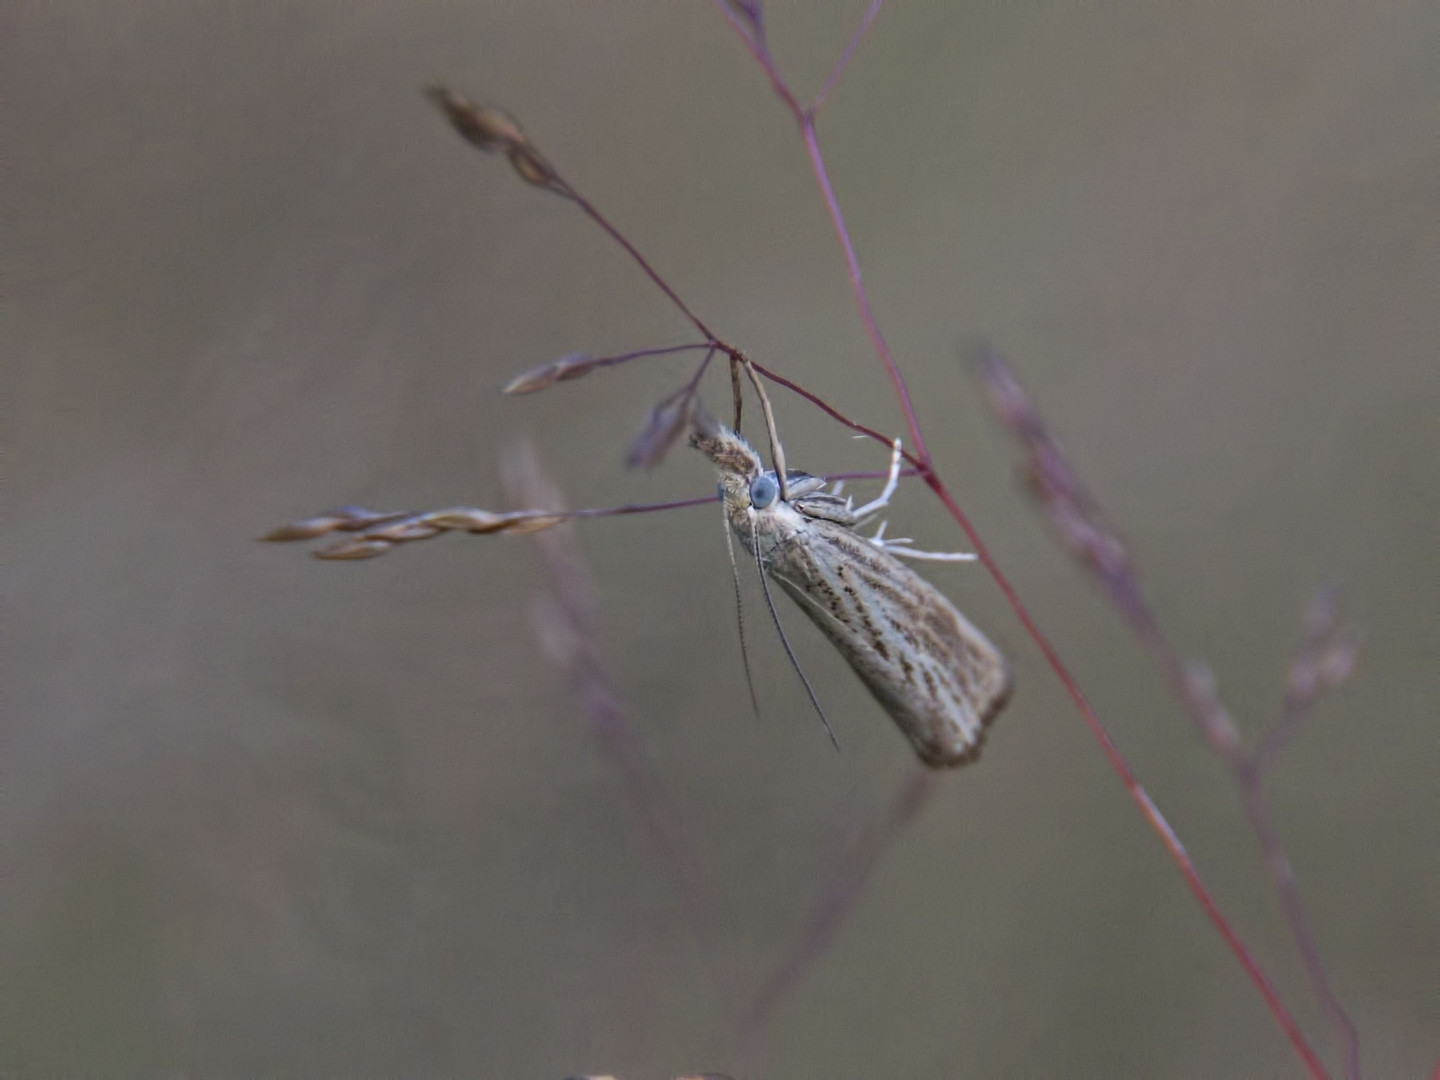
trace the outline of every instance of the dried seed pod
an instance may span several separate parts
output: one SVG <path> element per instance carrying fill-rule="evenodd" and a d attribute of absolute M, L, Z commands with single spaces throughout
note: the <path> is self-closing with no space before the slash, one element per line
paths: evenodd
<path fill-rule="evenodd" d="M 361 536 L 345 539 L 318 550 L 313 553 L 316 558 L 331 560 L 353 560 L 370 558 L 383 554 L 393 546 L 392 541 L 376 538 L 369 538 Z"/>
<path fill-rule="evenodd" d="M 558 175 L 550 164 L 527 141 L 511 145 L 508 149 L 508 157 L 517 174 L 526 182 L 539 187 L 551 187 L 558 180 Z"/>
<path fill-rule="evenodd" d="M 1328 690 L 1337 687 L 1352 675 L 1357 662 L 1360 644 L 1357 638 L 1345 637 L 1331 645 L 1321 656 L 1317 668 L 1320 683 Z"/>
<path fill-rule="evenodd" d="M 1033 436 L 1039 426 L 1038 415 L 1028 395 L 1002 357 L 991 349 L 983 349 L 975 364 L 989 396 L 992 410 L 1003 424 L 1017 436 L 1028 437 Z"/>
<path fill-rule="evenodd" d="M 387 522 L 397 521 L 410 515 L 403 513 L 372 511 L 362 507 L 346 505 L 301 521 L 285 524 L 259 538 L 264 541 L 287 541 L 311 539 L 336 531 L 359 532 Z"/>
<path fill-rule="evenodd" d="M 539 513 L 531 511 L 522 511 L 503 516 L 508 520 L 496 531 L 517 535 L 526 535 L 548 529 L 565 522 L 567 518 L 562 514 Z"/>
<path fill-rule="evenodd" d="M 425 520 L 440 529 L 461 530 L 478 534 L 483 534 L 501 531 L 506 527 L 508 515 L 467 507 L 458 507 L 427 513 Z"/>
<path fill-rule="evenodd" d="M 764 42 L 763 12 L 760 0 L 724 0 L 725 5 L 741 21 L 750 37 L 757 42 Z"/>
<path fill-rule="evenodd" d="M 658 466 L 689 425 L 695 409 L 695 396 L 687 390 L 664 400 L 651 411 L 644 426 L 631 442 L 627 450 L 625 461 L 628 468 L 643 467 L 649 469 Z"/>
<path fill-rule="evenodd" d="M 349 518 L 333 515 L 320 515 L 310 518 L 278 526 L 260 537 L 260 541 L 273 542 L 287 542 L 314 539 L 342 528 L 348 524 Z"/>
<path fill-rule="evenodd" d="M 401 518 L 397 521 L 365 530 L 362 535 L 365 539 L 378 539 L 396 542 L 425 539 L 435 536 L 444 531 L 442 527 L 427 520 L 427 515 L 416 514 Z"/>
<path fill-rule="evenodd" d="M 1241 741 L 1238 729 L 1230 715 L 1219 700 L 1215 675 L 1207 665 L 1199 662 L 1189 662 L 1184 666 L 1182 687 L 1186 702 L 1199 721 L 1203 733 L 1217 753 L 1228 760 L 1235 760 L 1240 750 Z"/>
<path fill-rule="evenodd" d="M 577 352 L 568 354 L 548 363 L 536 366 L 518 375 L 505 385 L 502 392 L 508 395 L 520 395 L 536 392 L 557 382 L 581 377 L 600 365 L 601 361 L 587 353 Z"/>
<path fill-rule="evenodd" d="M 441 82 L 424 88 L 426 95 L 441 109 L 457 132 L 470 143 L 485 151 L 506 150 L 526 144 L 525 136 L 516 122 L 499 110 L 489 106 L 477 105 L 451 90 Z"/>

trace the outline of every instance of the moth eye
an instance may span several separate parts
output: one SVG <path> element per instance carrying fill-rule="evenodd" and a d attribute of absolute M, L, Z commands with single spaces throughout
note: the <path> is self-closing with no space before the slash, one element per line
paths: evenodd
<path fill-rule="evenodd" d="M 773 503 L 778 495 L 779 490 L 777 481 L 772 475 L 762 474 L 753 481 L 750 488 L 750 494 L 752 505 L 757 509 L 765 509 Z"/>
<path fill-rule="evenodd" d="M 723 482 L 717 482 L 717 496 L 723 501 L 725 497 L 725 490 Z"/>

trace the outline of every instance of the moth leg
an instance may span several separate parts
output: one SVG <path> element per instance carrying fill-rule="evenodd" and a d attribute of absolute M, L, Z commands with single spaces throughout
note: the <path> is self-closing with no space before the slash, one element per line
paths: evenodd
<path fill-rule="evenodd" d="M 890 550 L 893 546 L 913 544 L 912 539 L 899 537 L 887 539 L 884 534 L 888 524 L 888 520 L 882 520 L 874 536 L 868 538 L 870 543 L 883 550 Z"/>
<path fill-rule="evenodd" d="M 974 561 L 978 556 L 973 553 L 953 553 L 920 551 L 907 546 L 912 542 L 907 539 L 882 540 L 879 536 L 871 540 L 888 553 L 898 556 L 919 560 L 954 562 Z"/>
<path fill-rule="evenodd" d="M 898 485 L 902 459 L 901 442 L 898 438 L 892 444 L 891 462 L 885 487 L 879 497 L 853 511 L 857 520 L 871 515 L 887 506 Z"/>

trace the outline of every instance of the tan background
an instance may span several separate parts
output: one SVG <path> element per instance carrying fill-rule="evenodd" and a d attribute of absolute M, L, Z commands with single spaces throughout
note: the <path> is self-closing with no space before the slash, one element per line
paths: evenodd
<path fill-rule="evenodd" d="M 679 370 L 659 360 L 517 401 L 495 393 L 508 374 L 573 349 L 618 350 L 684 339 L 676 314 L 581 216 L 460 147 L 415 92 L 432 75 L 504 104 L 723 333 L 882 429 L 898 427 L 790 123 L 713 9 L 669 3 L 50 3 L 5 6 L 9 187 L 5 730 L 4 1072 L 20 1075 L 555 1077 L 590 1069 L 652 1078 L 702 1066 L 760 1076 L 1297 1076 L 1298 1065 L 982 571 L 940 567 L 932 576 L 1015 656 L 1020 689 L 979 766 L 956 776 L 885 860 L 835 946 L 779 1011 L 767 1044 L 745 1059 L 630 804 L 534 641 L 527 612 L 544 574 L 526 541 L 447 538 L 365 565 L 326 565 L 249 539 L 279 521 L 348 500 L 389 508 L 502 503 L 496 452 L 528 432 L 575 501 L 597 505 L 708 491 L 708 467 L 684 451 L 652 477 L 620 468 L 622 446 Z M 915 390 L 937 459 L 1319 1046 L 1329 1048 L 1229 785 L 1115 618 L 1048 540 L 1013 485 L 1012 453 L 978 404 L 958 350 L 982 334 L 1009 352 L 1134 549 L 1176 642 L 1215 665 L 1230 705 L 1252 732 L 1274 715 L 1301 608 L 1315 585 L 1334 581 L 1367 643 L 1359 673 L 1288 751 L 1268 787 L 1336 987 L 1362 1029 L 1370 1076 L 1420 1076 L 1440 1054 L 1440 506 L 1436 493 L 1440 263 L 1440 7 L 1399 1 L 1364 4 L 896 4 L 883 14 L 820 126 L 879 314 Z M 903 743 L 827 645 L 786 612 L 845 748 L 835 756 L 752 605 L 763 718 L 747 713 L 718 520 L 697 511 L 585 525 L 612 672 L 709 876 L 713 935 L 737 995 L 784 954 L 849 830 L 880 806 L 910 765 Z M 775 5 L 771 34 L 798 89 L 816 88 L 862 7 Z M 793 462 L 817 470 L 875 466 L 877 455 L 796 402 L 780 406 Z M 891 519 L 927 547 L 961 544 L 937 504 L 910 488 Z"/>

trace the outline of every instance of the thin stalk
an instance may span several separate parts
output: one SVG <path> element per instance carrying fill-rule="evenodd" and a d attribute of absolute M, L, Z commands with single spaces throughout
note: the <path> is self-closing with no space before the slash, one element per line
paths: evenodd
<path fill-rule="evenodd" d="M 1209 892 L 1180 839 L 1139 781 L 1075 679 L 1032 616 L 963 511 L 932 469 L 921 475 L 965 533 L 983 566 L 996 582 L 1019 621 L 1065 689 L 1110 764 L 1148 824 L 1158 836 L 1200 906 L 1241 965 L 1312 1077 L 1324 1080 L 1329 1074 L 1270 980 Z"/>
<path fill-rule="evenodd" d="M 831 71 L 821 89 L 815 96 L 804 112 L 811 117 L 823 106 L 849 64 L 857 48 L 878 15 L 885 0 L 873 0 L 862 20 Z"/>
<path fill-rule="evenodd" d="M 720 340 L 708 326 L 690 309 L 673 289 L 621 232 L 592 204 L 567 182 L 557 177 L 558 192 L 571 201 L 629 254 L 632 259 L 647 276 L 707 340 L 707 344 L 715 344 Z"/>
<path fill-rule="evenodd" d="M 801 131 L 816 180 L 828 210 L 847 265 L 852 291 L 865 331 L 888 377 L 903 414 L 911 446 L 918 461 L 927 466 L 931 461 L 907 384 L 894 359 L 875 318 L 863 282 L 858 260 L 833 189 L 815 131 L 813 115 L 802 115 L 800 119 Z"/>
<path fill-rule="evenodd" d="M 841 424 L 888 447 L 893 444 L 893 440 L 874 429 L 853 420 L 815 394 L 789 379 L 752 361 L 751 366 L 764 378 L 788 389 L 815 406 Z M 916 476 L 925 467 L 919 458 L 902 448 L 902 457 L 914 467 Z"/>
<path fill-rule="evenodd" d="M 900 405 L 921 476 L 965 533 L 981 561 L 1068 694 L 1110 764 L 1149 825 L 1157 835 L 1201 907 L 1241 965 L 1312 1077 L 1327 1078 L 1327 1071 L 1268 978 L 1207 889 L 1178 836 L 1138 780 L 1074 678 L 940 477 L 930 458 L 907 385 L 875 319 L 845 220 L 832 186 L 815 130 L 814 113 L 801 108 L 761 42 L 755 40 L 722 1 L 717 2 L 798 122 L 815 179 L 842 250 L 859 315 Z"/>

